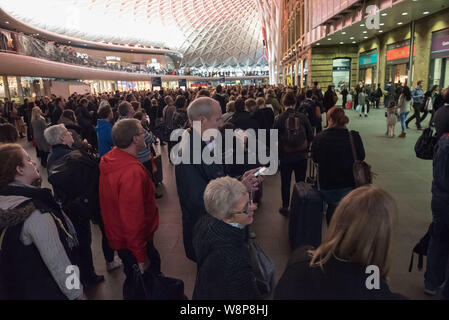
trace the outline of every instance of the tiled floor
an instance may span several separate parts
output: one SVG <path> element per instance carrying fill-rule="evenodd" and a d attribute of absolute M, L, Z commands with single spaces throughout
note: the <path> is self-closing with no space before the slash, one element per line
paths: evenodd
<path fill-rule="evenodd" d="M 392 254 L 392 266 L 390 274 L 390 286 L 392 290 L 413 299 L 429 299 L 423 292 L 423 271 L 414 270 L 409 274 L 408 269 L 412 248 L 425 232 L 431 220 L 430 201 L 430 190 L 432 174 L 432 162 L 417 159 L 412 148 L 421 132 L 414 129 L 409 130 L 405 139 L 387 138 L 384 134 L 386 130 L 384 110 L 372 110 L 368 118 L 361 118 L 353 111 L 347 112 L 351 120 L 349 127 L 360 132 L 366 149 L 366 161 L 371 164 L 376 174 L 375 184 L 385 189 L 393 195 L 399 207 L 399 215 L 395 233 L 394 248 Z M 186 295 L 190 298 L 193 291 L 197 266 L 185 257 L 182 238 L 181 213 L 176 190 L 173 166 L 164 161 L 163 167 L 164 179 L 160 190 L 165 196 L 158 201 L 160 216 L 160 224 L 155 237 L 155 244 L 161 254 L 162 270 L 166 275 L 184 280 Z M 276 266 L 276 282 L 284 269 L 290 253 L 288 242 L 288 220 L 276 212 L 280 205 L 280 174 L 266 178 L 264 185 L 264 198 L 255 218 L 254 229 L 257 235 L 257 241 L 274 261 Z M 107 281 L 87 291 L 90 299 L 122 299 L 121 289 L 124 278 L 123 272 L 119 270 L 107 274 L 101 247 L 101 236 L 98 228 L 94 225 L 92 246 L 97 273 L 105 275 Z M 34 157 L 35 153 L 30 145 L 26 144 L 26 148 Z M 396 127 L 396 134 L 400 133 L 399 123 Z M 45 170 L 42 170 L 45 177 L 47 187 Z"/>

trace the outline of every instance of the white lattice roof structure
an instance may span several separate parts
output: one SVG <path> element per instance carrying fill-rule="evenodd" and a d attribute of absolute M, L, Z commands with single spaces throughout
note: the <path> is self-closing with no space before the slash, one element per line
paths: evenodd
<path fill-rule="evenodd" d="M 192 67 L 229 67 L 264 66 L 268 64 L 265 51 L 261 25 L 266 23 L 268 15 L 260 11 L 270 7 L 272 1 L 277 2 L 278 0 L 111 0 L 39 0 L 35 1 L 19 0 L 0 0 L 0 7 L 17 19 L 39 28 L 60 34 L 87 40 L 131 44 L 153 45 L 166 47 L 180 51 L 184 56 L 183 66 Z"/>

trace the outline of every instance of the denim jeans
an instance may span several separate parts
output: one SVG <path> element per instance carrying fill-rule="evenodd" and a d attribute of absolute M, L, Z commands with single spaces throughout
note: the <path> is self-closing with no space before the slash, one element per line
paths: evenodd
<path fill-rule="evenodd" d="M 431 202 L 433 221 L 433 226 L 427 254 L 427 266 L 425 274 L 425 286 L 429 289 L 437 289 L 447 278 L 447 274 L 449 267 L 448 258 L 449 260 L 449 205 L 447 202 L 447 198 L 432 196 L 432 204 Z M 449 284 L 446 282 L 446 288 L 444 288 L 444 294 L 449 295 Z"/>
<path fill-rule="evenodd" d="M 293 171 L 295 172 L 295 179 L 296 183 L 301 181 L 305 181 L 307 166 L 307 160 L 304 155 L 300 154 L 301 155 L 295 155 L 283 157 L 280 162 L 281 182 L 282 206 L 288 209 L 290 201 L 291 183 L 291 179 Z"/>
<path fill-rule="evenodd" d="M 406 113 L 401 113 L 399 117 L 401 123 L 402 131 L 404 134 L 406 131 L 406 119 L 409 113 L 410 112 L 404 112 Z"/>
<path fill-rule="evenodd" d="M 328 209 L 326 215 L 326 219 L 328 224 L 330 224 L 330 221 L 336 208 L 341 200 L 343 198 L 355 188 L 351 187 L 346 187 L 348 188 L 330 189 L 328 190 L 320 189 L 320 193 L 322 194 L 324 199 L 328 205 Z"/>
<path fill-rule="evenodd" d="M 130 284 L 131 286 L 134 275 L 133 265 L 137 264 L 137 260 L 130 250 L 122 249 L 118 250 L 118 254 L 123 263 L 124 268 L 124 272 L 126 276 L 125 281 L 123 285 L 123 296 L 125 300 L 128 300 L 130 296 Z M 161 271 L 161 261 L 159 253 L 155 247 L 153 243 L 147 243 L 147 255 L 150 262 L 150 267 L 149 271 L 155 274 L 159 274 Z"/>

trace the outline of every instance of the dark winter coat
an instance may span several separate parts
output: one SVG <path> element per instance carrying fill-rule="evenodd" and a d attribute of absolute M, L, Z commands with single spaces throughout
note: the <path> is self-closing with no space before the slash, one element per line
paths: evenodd
<path fill-rule="evenodd" d="M 251 300 L 257 298 L 257 291 L 255 275 L 252 268 L 249 250 L 245 238 L 246 234 L 244 229 L 240 229 L 232 226 L 207 214 L 206 213 L 197 223 L 194 229 L 194 233 L 193 244 L 198 264 L 197 278 L 193 295 L 193 299 L 203 300 L 207 299 L 216 300 L 240 300 L 238 299 Z"/>
<path fill-rule="evenodd" d="M 190 149 L 190 164 L 179 163 L 175 167 L 176 184 L 182 213 L 183 235 L 184 245 L 187 257 L 196 262 L 195 255 L 192 243 L 193 233 L 193 229 L 197 221 L 206 214 L 203 197 L 204 192 L 207 185 L 210 181 L 225 175 L 224 170 L 224 166 L 215 164 L 205 164 L 201 158 L 201 163 L 197 164 L 193 164 L 193 138 L 196 134 L 196 139 L 200 139 L 201 143 L 201 150 L 208 147 L 202 139 L 193 129 L 189 131 L 190 143 L 186 148 Z"/>
<path fill-rule="evenodd" d="M 319 184 L 321 189 L 329 190 L 356 186 L 355 185 L 353 173 L 353 166 L 354 160 L 350 144 L 348 129 L 330 128 L 316 135 L 311 148 L 313 160 L 318 164 L 319 172 Z M 364 160 L 365 156 L 365 152 L 361 138 L 357 131 L 351 131 L 354 142 L 358 160 Z"/>
<path fill-rule="evenodd" d="M 405 299 L 401 295 L 393 293 L 389 290 L 387 283 L 380 279 L 379 284 L 380 289 L 367 289 L 366 284 L 367 278 L 366 267 L 354 263 L 341 261 L 332 257 L 324 264 L 323 269 L 319 267 L 310 267 L 311 256 L 307 253 L 313 247 L 308 246 L 301 247 L 294 251 L 285 271 L 278 283 L 274 295 L 274 299 L 281 300 L 305 300 L 309 299 L 318 300 L 390 300 Z"/>

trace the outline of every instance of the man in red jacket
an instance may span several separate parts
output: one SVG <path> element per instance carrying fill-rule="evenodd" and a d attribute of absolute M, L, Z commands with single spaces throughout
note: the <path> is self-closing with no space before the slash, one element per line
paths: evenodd
<path fill-rule="evenodd" d="M 128 294 L 128 290 L 133 274 L 133 265 L 137 264 L 142 273 L 148 268 L 156 274 L 160 273 L 160 256 L 153 244 L 153 237 L 158 225 L 159 216 L 155 198 L 155 187 L 146 169 L 137 158 L 138 153 L 145 148 L 145 131 L 139 121 L 135 119 L 124 119 L 117 122 L 112 129 L 112 136 L 115 147 L 101 158 L 100 167 L 100 178 L 99 187 L 101 211 L 104 223 L 106 235 L 111 248 L 118 251 L 119 256 L 123 262 L 126 278 L 123 289 L 124 299 L 131 298 Z"/>

